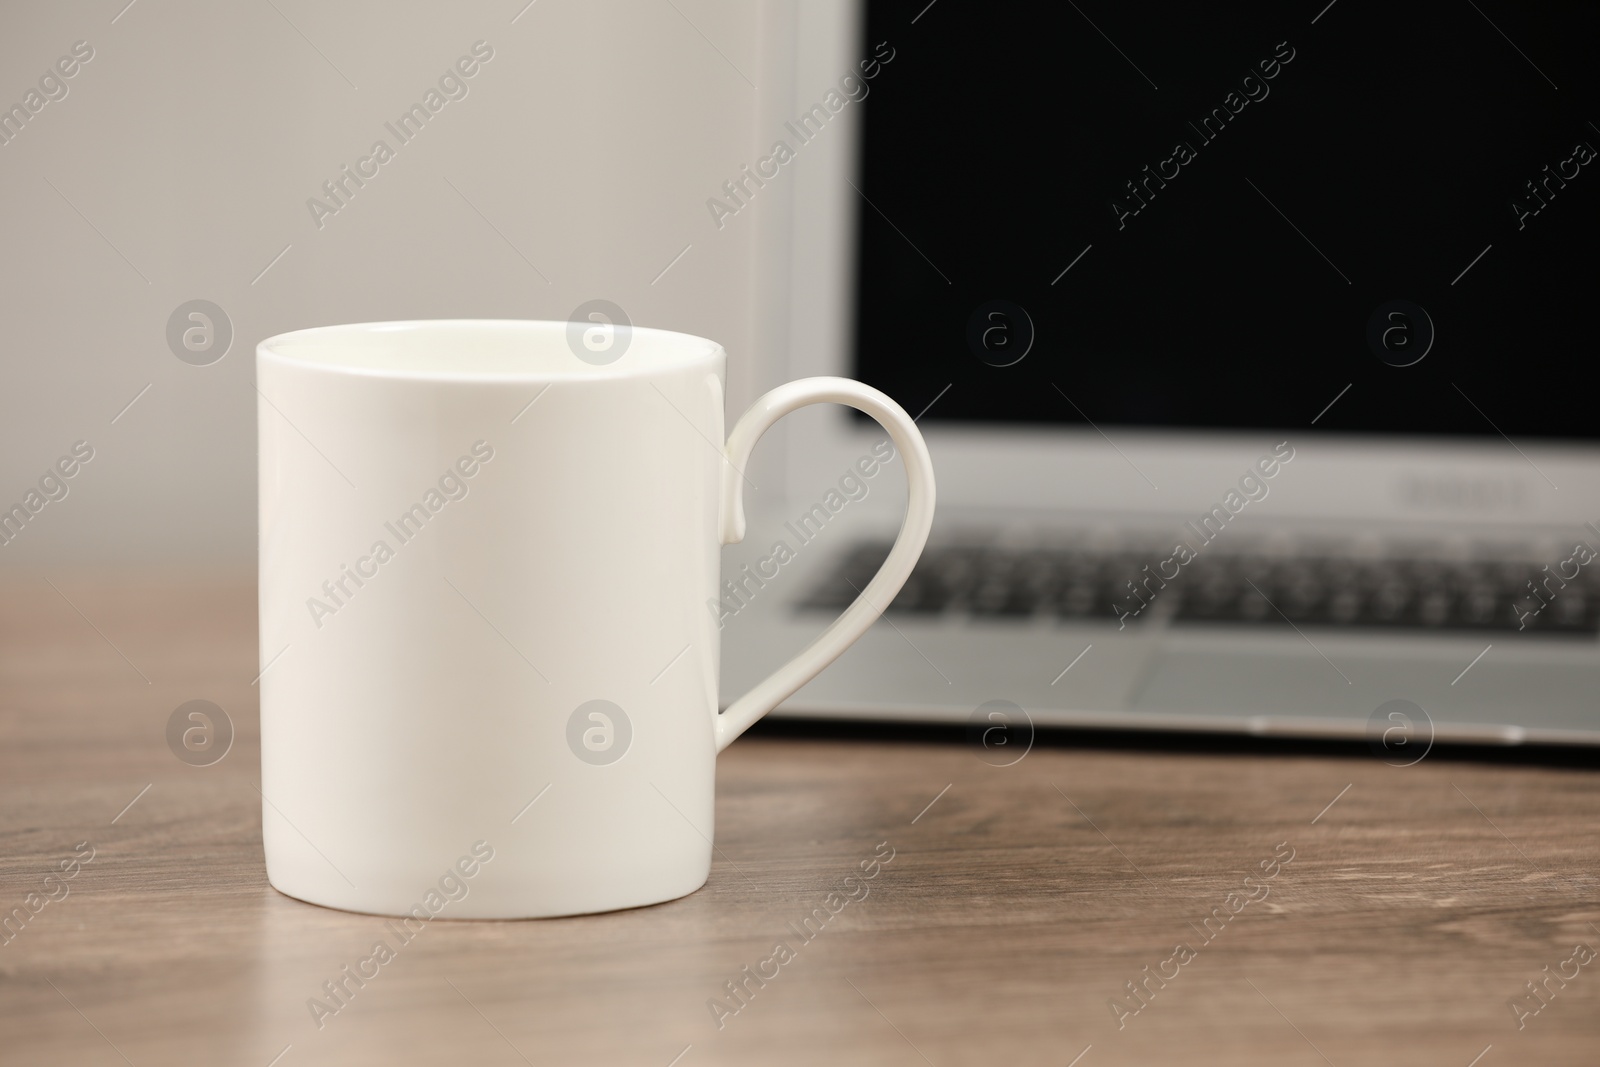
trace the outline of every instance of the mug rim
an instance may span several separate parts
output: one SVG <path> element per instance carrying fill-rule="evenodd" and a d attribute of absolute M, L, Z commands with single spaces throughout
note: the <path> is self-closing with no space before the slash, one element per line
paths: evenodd
<path fill-rule="evenodd" d="M 629 350 L 641 341 L 661 349 L 660 356 L 623 362 L 596 363 L 577 356 L 566 336 L 572 326 L 586 328 L 590 325 L 567 320 L 438 318 L 359 322 L 321 325 L 277 333 L 256 344 L 257 363 L 268 361 L 296 369 L 358 377 L 410 381 L 492 383 L 570 380 L 586 381 L 635 378 L 659 372 L 712 366 L 726 357 L 722 345 L 710 339 L 678 331 L 627 325 Z M 569 357 L 556 367 L 475 370 L 454 366 L 388 366 L 329 358 L 312 358 L 293 349 L 328 346 L 381 334 L 401 334 L 414 338 L 424 330 L 458 334 L 459 343 L 481 342 L 489 334 L 522 334 L 547 342 L 554 340 L 567 345 Z"/>

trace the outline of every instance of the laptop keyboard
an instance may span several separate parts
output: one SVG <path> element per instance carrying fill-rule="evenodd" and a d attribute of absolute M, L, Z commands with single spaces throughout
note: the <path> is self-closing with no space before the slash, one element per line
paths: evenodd
<path fill-rule="evenodd" d="M 1204 553 L 1179 566 L 1170 552 L 1099 552 L 1077 549 L 949 545 L 928 548 L 887 612 L 895 615 L 1120 620 L 1131 626 L 1162 616 L 1174 623 L 1244 624 L 1387 628 L 1589 634 L 1600 632 L 1600 560 L 1563 583 L 1553 562 L 1547 572 L 1540 564 L 1419 558 L 1360 558 L 1330 554 L 1252 556 Z M 890 549 L 889 543 L 860 543 L 800 602 L 801 609 L 841 611 L 871 579 Z"/>

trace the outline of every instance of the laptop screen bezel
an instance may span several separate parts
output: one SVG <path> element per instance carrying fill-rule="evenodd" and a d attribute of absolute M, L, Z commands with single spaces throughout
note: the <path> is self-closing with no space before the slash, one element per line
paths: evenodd
<path fill-rule="evenodd" d="M 1310 427 L 1288 437 L 1298 459 L 1274 487 L 1274 517 L 1338 522 L 1414 522 L 1495 526 L 1564 526 L 1600 518 L 1600 445 L 1478 439 L 1322 434 Z M 1004 423 L 943 424 L 930 419 L 919 423 L 934 455 L 942 511 L 1044 515 L 1085 512 L 1164 518 L 1206 508 L 1259 457 L 1287 436 L 1260 430 L 1206 431 L 1024 426 Z M 756 252 L 767 294 L 761 336 L 780 378 L 853 374 L 855 238 L 858 213 L 867 209 L 855 188 L 860 110 L 845 109 L 785 167 L 787 179 Z M 780 133 L 784 117 L 802 113 L 868 53 L 861 0 L 792 3 L 769 24 L 786 62 L 774 66 L 759 119 Z M 792 415 L 781 433 L 785 492 L 795 497 L 828 484 L 883 435 L 840 409 L 820 409 Z M 908 410 L 934 400 L 904 398 Z"/>

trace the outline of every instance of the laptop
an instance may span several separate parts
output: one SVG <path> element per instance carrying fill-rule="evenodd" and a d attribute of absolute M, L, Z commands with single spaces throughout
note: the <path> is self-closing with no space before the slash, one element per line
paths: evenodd
<path fill-rule="evenodd" d="M 1574 2 L 1519 9 L 1363 3 L 1040 7 L 1003 13 L 989 5 L 867 2 L 775 4 L 759 112 L 761 154 L 717 198 L 730 211 L 763 204 L 757 243 L 765 348 L 752 366 L 762 382 L 836 373 L 881 387 L 917 418 L 933 454 L 940 498 L 934 534 L 912 578 L 868 634 L 776 712 L 794 718 L 1080 727 L 1367 739 L 1400 756 L 1437 741 L 1594 745 L 1600 742 L 1600 451 L 1592 371 L 1600 131 L 1583 111 L 1600 11 Z M 724 552 L 722 692 L 734 698 L 806 644 L 869 580 L 896 533 L 904 477 L 878 426 L 841 408 L 792 415 L 763 446 L 747 541 Z"/>

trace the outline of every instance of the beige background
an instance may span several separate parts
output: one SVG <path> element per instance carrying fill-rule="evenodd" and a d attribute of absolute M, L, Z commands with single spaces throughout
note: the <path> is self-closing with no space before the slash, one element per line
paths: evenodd
<path fill-rule="evenodd" d="M 264 0 L 234 3 L 111 0 L 77 5 L 9 4 L 0 10 L 0 102 L 9 108 L 79 39 L 92 44 L 95 55 L 0 153 L 0 367 L 0 506 L 10 507 L 75 440 L 88 439 L 96 457 L 0 554 L 0 565 L 87 561 L 249 561 L 255 555 L 254 343 L 276 332 L 331 322 L 427 317 L 568 317 L 581 302 L 600 297 L 620 303 L 635 323 L 712 335 L 731 352 L 730 412 L 767 387 L 749 367 L 756 318 L 752 252 L 759 228 L 779 217 L 780 197 L 760 198 L 718 232 L 704 203 L 767 139 L 756 88 L 780 6 L 724 0 L 547 0 L 441 4 Z M 166 321 L 178 305 L 198 297 L 220 304 L 233 322 L 232 350 L 212 366 L 188 366 L 167 348 Z M 495 49 L 492 60 L 403 148 L 384 130 L 481 38 Z M 383 136 L 397 155 L 319 231 L 305 201 Z"/>

